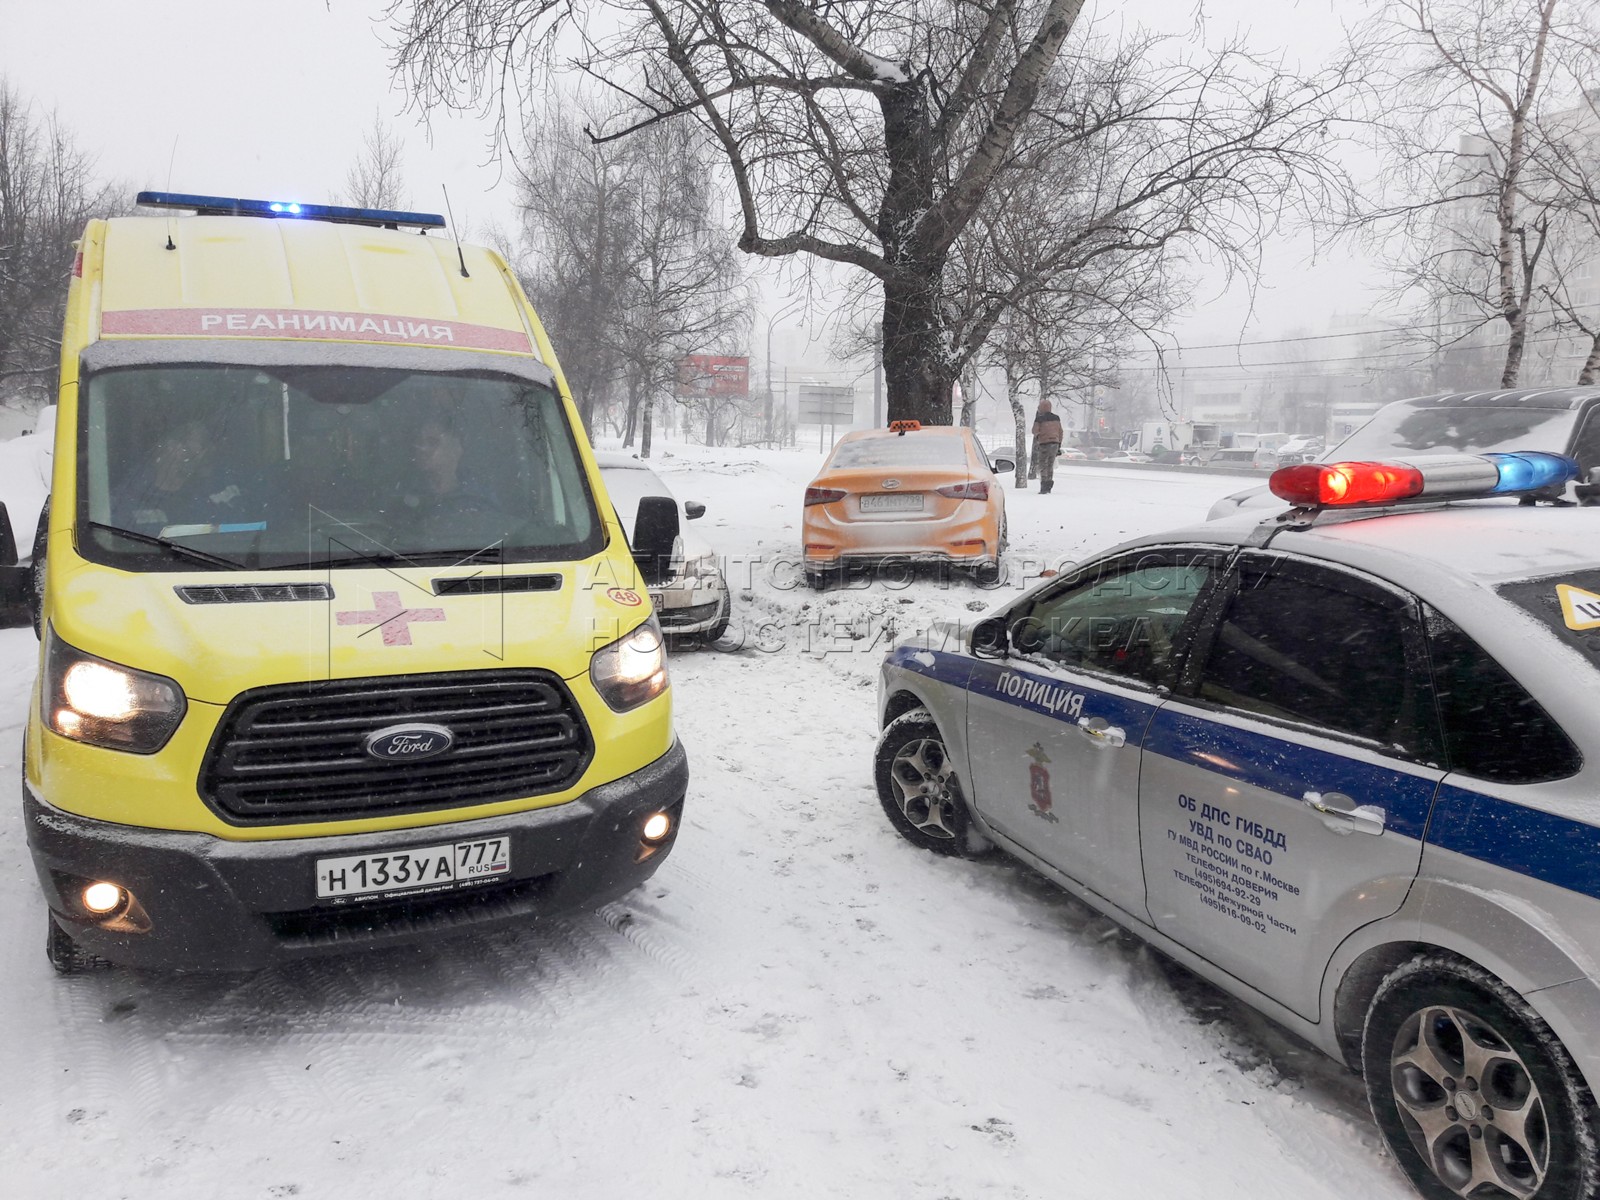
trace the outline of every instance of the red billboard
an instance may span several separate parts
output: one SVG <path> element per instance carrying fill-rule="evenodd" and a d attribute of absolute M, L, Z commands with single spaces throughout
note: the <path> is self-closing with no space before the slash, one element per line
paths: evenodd
<path fill-rule="evenodd" d="M 706 355 L 690 355 L 680 359 L 677 392 L 680 398 L 746 398 L 749 391 L 749 357 Z"/>

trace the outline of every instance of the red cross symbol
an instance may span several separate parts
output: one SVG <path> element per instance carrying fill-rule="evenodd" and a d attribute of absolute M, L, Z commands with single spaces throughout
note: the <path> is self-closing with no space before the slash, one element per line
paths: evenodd
<path fill-rule="evenodd" d="M 336 612 L 338 625 L 375 624 L 382 629 L 384 646 L 411 645 L 412 639 L 408 626 L 411 621 L 433 622 L 447 619 L 442 608 L 407 609 L 402 606 L 398 591 L 373 592 L 374 610 Z"/>

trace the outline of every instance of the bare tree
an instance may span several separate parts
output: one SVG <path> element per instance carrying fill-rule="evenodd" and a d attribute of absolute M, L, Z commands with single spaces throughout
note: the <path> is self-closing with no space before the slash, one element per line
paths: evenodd
<path fill-rule="evenodd" d="M 522 223 L 522 280 L 550 335 L 560 349 L 564 372 L 586 429 L 595 430 L 596 411 L 609 394 L 619 372 L 614 325 L 633 260 L 634 193 L 623 146 L 596 144 L 583 133 L 581 120 L 560 99 L 550 99 L 542 116 L 528 124 L 525 153 L 513 158 Z"/>
<path fill-rule="evenodd" d="M 374 111 L 372 124 L 363 136 L 361 151 L 347 172 L 344 187 L 345 202 L 357 207 L 395 210 L 406 208 L 410 202 L 404 182 L 403 162 L 404 142 L 384 121 L 380 112 Z"/>
<path fill-rule="evenodd" d="M 1571 107 L 1543 119 L 1534 159 L 1553 228 L 1544 279 L 1538 285 L 1557 334 L 1586 340 L 1589 344 L 1575 381 L 1586 386 L 1600 379 L 1600 247 L 1600 90 L 1592 87 L 1582 92 Z M 1569 38 L 1563 48 L 1587 65 L 1591 78 L 1600 72 L 1600 38 L 1592 29 L 1586 39 Z"/>
<path fill-rule="evenodd" d="M 74 256 L 73 243 L 90 217 L 117 212 L 110 187 L 95 180 L 92 162 L 53 115 L 39 120 L 15 87 L 0 79 L 0 400 L 31 411 L 46 401 L 57 366 L 66 293 Z"/>
<path fill-rule="evenodd" d="M 590 429 L 614 388 L 620 387 L 625 405 L 616 418 L 626 446 L 638 442 L 648 457 L 655 401 L 674 394 L 680 360 L 691 353 L 733 349 L 745 332 L 749 306 L 735 247 L 710 206 L 715 194 L 704 149 L 690 125 L 656 125 L 623 142 L 594 141 L 568 106 L 555 101 L 529 136 L 528 153 L 519 163 L 519 187 L 525 221 L 522 260 L 530 264 L 528 289 L 557 343 L 584 421 Z"/>
<path fill-rule="evenodd" d="M 1507 333 L 1501 387 L 1515 386 L 1522 370 L 1558 198 L 1550 189 L 1540 161 L 1544 121 L 1572 100 L 1561 84 L 1592 82 L 1595 67 L 1590 9 L 1571 0 L 1389 0 L 1356 34 L 1356 51 L 1370 65 L 1378 144 L 1383 153 L 1384 196 L 1360 218 L 1401 250 L 1400 290 L 1420 289 L 1444 313 L 1438 345 L 1461 343 L 1489 322 L 1502 323 Z"/>
<path fill-rule="evenodd" d="M 769 258 L 805 253 L 859 268 L 882 292 L 883 355 L 890 417 L 949 422 L 951 387 L 963 366 L 956 344 L 973 354 L 983 339 L 953 338 L 944 307 L 946 274 L 954 245 L 980 212 L 998 176 L 1033 123 L 1055 119 L 1036 105 L 1078 15 L 1083 0 L 849 0 L 823 6 L 795 0 L 610 0 L 591 6 L 567 0 L 393 0 L 389 12 L 399 25 L 398 65 L 419 105 L 471 102 L 504 107 L 507 79 L 521 80 L 578 46 L 578 67 L 627 95 L 638 113 L 633 129 L 674 118 L 691 118 L 720 152 L 739 207 L 739 248 Z M 1301 130 L 1296 153 L 1309 148 L 1322 119 L 1311 115 L 1342 80 L 1304 84 L 1272 71 L 1235 78 L 1241 59 L 1208 73 L 1227 112 L 1197 94 L 1215 120 L 1275 131 Z M 1174 113 L 1178 146 L 1189 143 Z"/>
<path fill-rule="evenodd" d="M 689 125 L 660 124 L 646 129 L 626 143 L 633 192 L 633 247 L 615 336 L 628 394 L 625 445 L 638 433 L 641 457 L 649 458 L 655 398 L 673 394 L 681 362 L 687 355 L 716 350 L 729 353 L 744 341 L 751 304 L 733 240 L 720 225 L 710 205 L 715 193 L 702 145 Z"/>

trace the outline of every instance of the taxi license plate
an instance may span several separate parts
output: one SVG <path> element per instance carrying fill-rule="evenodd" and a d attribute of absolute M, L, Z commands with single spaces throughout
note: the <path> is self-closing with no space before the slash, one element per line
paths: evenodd
<path fill-rule="evenodd" d="M 918 492 L 909 494 L 865 495 L 860 498 L 860 509 L 864 512 L 906 511 L 921 511 L 924 506 L 924 496 Z"/>
<path fill-rule="evenodd" d="M 315 862 L 316 898 L 331 899 L 452 888 L 474 883 L 482 879 L 510 873 L 510 848 L 507 836 L 371 854 L 322 859 Z"/>

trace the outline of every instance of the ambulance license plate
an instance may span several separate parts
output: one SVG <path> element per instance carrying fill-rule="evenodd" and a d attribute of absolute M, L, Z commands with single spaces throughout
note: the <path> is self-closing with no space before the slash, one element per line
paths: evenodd
<path fill-rule="evenodd" d="M 315 863 L 316 895 L 318 899 L 333 899 L 375 895 L 389 895 L 422 890 L 441 890 L 471 884 L 486 878 L 509 874 L 510 848 L 507 836 L 371 854 L 322 859 Z"/>
<path fill-rule="evenodd" d="M 906 494 L 863 495 L 860 500 L 860 509 L 864 512 L 908 511 L 921 511 L 924 506 L 924 496 L 918 492 Z"/>

